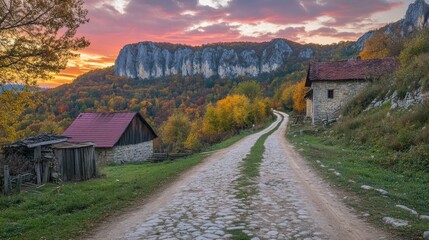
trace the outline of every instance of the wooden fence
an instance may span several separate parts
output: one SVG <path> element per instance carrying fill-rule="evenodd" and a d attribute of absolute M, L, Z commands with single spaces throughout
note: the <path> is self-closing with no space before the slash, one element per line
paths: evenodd
<path fill-rule="evenodd" d="M 166 160 L 174 160 L 176 159 L 185 157 L 191 155 L 191 153 L 154 153 L 149 157 L 148 161 L 154 162 L 158 162 Z"/>

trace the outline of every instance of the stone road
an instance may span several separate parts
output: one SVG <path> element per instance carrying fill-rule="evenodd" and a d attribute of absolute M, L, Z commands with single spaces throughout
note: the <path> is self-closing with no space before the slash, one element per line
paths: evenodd
<path fill-rule="evenodd" d="M 210 167 L 193 176 L 189 184 L 179 190 L 168 204 L 135 226 L 131 227 L 124 237 L 126 239 L 229 239 L 239 232 L 248 236 L 253 239 L 319 239 L 324 238 L 313 222 L 307 211 L 305 201 L 300 197 L 299 190 L 294 187 L 295 183 L 292 175 L 288 173 L 288 165 L 276 140 L 278 130 L 268 138 L 265 144 L 266 149 L 261 167 L 261 176 L 257 185 L 257 193 L 250 199 L 244 200 L 237 197 L 236 181 L 240 176 L 240 164 L 260 136 L 274 127 L 278 122 L 277 120 L 270 128 L 249 137 L 239 143 L 232 151 L 228 152 L 215 161 Z"/>

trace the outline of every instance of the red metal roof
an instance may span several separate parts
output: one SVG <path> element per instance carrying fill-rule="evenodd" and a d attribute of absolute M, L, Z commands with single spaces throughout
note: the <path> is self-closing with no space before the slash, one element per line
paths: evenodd
<path fill-rule="evenodd" d="M 306 86 L 309 87 L 311 86 L 311 82 L 316 81 L 334 81 L 357 80 L 363 80 L 372 79 L 380 76 L 384 74 L 392 72 L 396 69 L 397 65 L 397 61 L 393 58 L 383 58 L 381 59 L 355 60 L 350 60 L 330 62 L 316 62 L 310 64 L 306 81 Z"/>
<path fill-rule="evenodd" d="M 113 147 L 117 142 L 125 131 L 135 116 L 140 116 L 141 118 L 153 133 L 152 129 L 138 112 L 120 112 L 118 113 L 81 113 L 74 121 L 64 133 L 63 135 L 70 137 L 69 142 L 94 142 L 96 147 L 107 147 L 105 148 Z"/>

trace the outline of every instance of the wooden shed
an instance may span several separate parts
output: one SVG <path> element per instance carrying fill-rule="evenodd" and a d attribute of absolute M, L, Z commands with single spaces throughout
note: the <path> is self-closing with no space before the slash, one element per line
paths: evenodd
<path fill-rule="evenodd" d="M 87 180 L 96 176 L 96 163 L 95 144 L 89 142 L 87 143 L 78 143 L 62 142 L 52 146 L 56 160 L 57 164 L 58 173 L 62 180 L 63 181 L 76 181 Z"/>
<path fill-rule="evenodd" d="M 135 112 L 116 112 L 112 113 L 81 113 L 64 133 L 64 135 L 70 137 L 69 142 L 94 142 L 97 155 L 97 164 L 102 165 L 113 163 L 138 162 L 147 160 L 153 153 L 153 141 L 157 136 L 151 127 L 139 113 Z"/>
<path fill-rule="evenodd" d="M 68 143 L 67 141 L 69 138 L 65 136 L 48 134 L 44 134 L 32 137 L 4 146 L 4 159 L 1 165 L 7 165 L 12 179 L 18 175 L 26 181 L 41 184 L 46 182 L 59 180 L 63 181 L 80 180 L 86 180 L 95 176 L 95 152 L 93 143 Z"/>

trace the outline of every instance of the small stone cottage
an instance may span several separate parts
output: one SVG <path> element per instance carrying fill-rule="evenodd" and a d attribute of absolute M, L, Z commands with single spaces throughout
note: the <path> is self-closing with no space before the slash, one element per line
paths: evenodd
<path fill-rule="evenodd" d="M 97 155 L 97 164 L 102 165 L 113 163 L 138 162 L 147 160 L 153 153 L 153 141 L 157 136 L 151 127 L 139 113 L 135 112 L 118 112 L 114 113 L 81 113 L 64 133 L 63 135 L 70 137 L 69 142 L 94 142 Z"/>
<path fill-rule="evenodd" d="M 393 58 L 382 58 L 384 59 L 354 60 L 350 60 L 330 62 L 316 62 L 310 64 L 306 80 L 306 87 L 311 87 L 305 96 L 307 107 L 306 116 L 311 118 L 313 124 L 319 123 L 323 121 L 330 121 L 337 118 L 341 109 L 358 93 L 363 90 L 370 80 L 375 80 L 384 74 L 392 72 L 397 68 L 397 61 Z"/>

